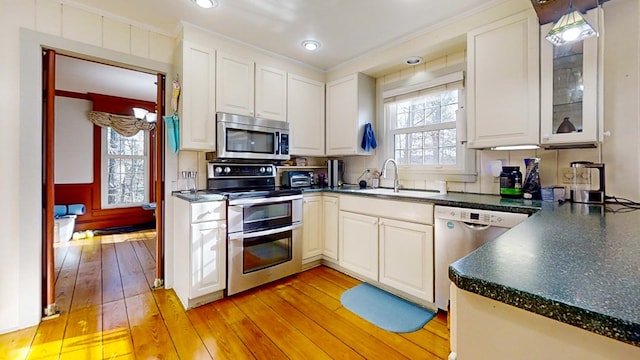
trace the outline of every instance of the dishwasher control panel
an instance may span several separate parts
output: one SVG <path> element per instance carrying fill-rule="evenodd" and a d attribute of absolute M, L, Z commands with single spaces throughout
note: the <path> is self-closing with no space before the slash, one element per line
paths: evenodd
<path fill-rule="evenodd" d="M 521 222 L 528 215 L 520 213 L 513 213 L 487 210 L 463 208 L 436 206 L 435 209 L 435 218 L 459 221 L 477 224 L 496 226 L 509 228 L 514 226 Z"/>

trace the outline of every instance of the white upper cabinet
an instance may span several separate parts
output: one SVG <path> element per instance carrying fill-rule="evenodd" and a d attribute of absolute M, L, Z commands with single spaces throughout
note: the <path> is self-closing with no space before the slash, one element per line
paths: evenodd
<path fill-rule="evenodd" d="M 217 59 L 217 81 L 216 88 L 217 92 L 216 103 L 217 111 L 281 121 L 286 121 L 287 115 L 287 73 L 281 70 L 256 64 L 251 60 L 224 53 L 218 52 Z"/>
<path fill-rule="evenodd" d="M 289 73 L 287 84 L 288 91 L 287 110 L 288 121 L 290 125 L 290 153 L 293 155 L 320 156 L 325 156 L 325 87 L 324 83 Z"/>
<path fill-rule="evenodd" d="M 216 88 L 217 93 L 216 100 L 217 111 L 249 116 L 254 116 L 254 61 L 224 53 L 218 51 L 216 73 L 217 77 Z"/>
<path fill-rule="evenodd" d="M 180 148 L 184 150 L 214 151 L 216 143 L 216 130 L 215 126 L 216 108 L 216 50 L 194 44 L 187 41 L 182 41 L 182 49 L 178 52 L 177 71 L 181 84 L 181 90 L 179 108 Z"/>
<path fill-rule="evenodd" d="M 489 148 L 495 146 L 539 144 L 539 27 L 535 12 L 531 10 L 519 13 L 471 31 L 467 35 L 468 68 L 467 87 L 468 148 Z"/>
<path fill-rule="evenodd" d="M 261 118 L 282 121 L 287 121 L 287 73 L 281 70 L 256 64 L 255 69 L 255 116 Z"/>
<path fill-rule="evenodd" d="M 364 74 L 358 73 L 328 83 L 326 91 L 326 155 L 331 156 L 354 155 L 370 155 L 372 152 L 367 152 L 360 146 L 366 123 L 374 123 L 375 107 L 375 80 Z"/>
<path fill-rule="evenodd" d="M 598 127 L 599 123 L 599 110 L 601 102 L 600 92 L 598 88 L 598 43 L 601 38 L 594 37 L 561 46 L 554 46 L 544 38 L 554 24 L 550 23 L 541 27 L 540 33 L 541 49 L 541 145 L 548 147 L 568 147 L 578 145 L 595 145 L 599 139 Z M 588 22 L 597 27 L 597 11 L 593 10 L 585 16 Z"/>

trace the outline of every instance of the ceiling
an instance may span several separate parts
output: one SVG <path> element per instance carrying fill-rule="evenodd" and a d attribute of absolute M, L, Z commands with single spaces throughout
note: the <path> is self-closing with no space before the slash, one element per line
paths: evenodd
<path fill-rule="evenodd" d="M 56 58 L 56 89 L 80 93 L 94 93 L 147 101 L 156 102 L 157 98 L 156 75 L 141 72 L 69 57 L 68 56 L 58 55 Z"/>
<path fill-rule="evenodd" d="M 90 9 L 98 9 L 98 13 L 105 15 L 115 15 L 175 36 L 181 20 L 242 42 L 301 62 L 323 70 L 329 70 L 357 57 L 363 56 L 379 48 L 417 36 L 431 27 L 450 22 L 458 17 L 489 7 L 507 0 L 218 0 L 220 6 L 210 9 L 201 9 L 190 0 L 67 0 L 68 3 Z M 305 51 L 300 44 L 306 39 L 313 39 L 321 42 L 321 47 L 314 52 Z"/>

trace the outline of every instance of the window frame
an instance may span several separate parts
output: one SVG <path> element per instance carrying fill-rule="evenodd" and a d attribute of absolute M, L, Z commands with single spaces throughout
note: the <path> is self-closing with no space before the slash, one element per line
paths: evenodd
<path fill-rule="evenodd" d="M 465 63 L 436 71 L 417 74 L 411 78 L 383 85 L 381 90 L 382 100 L 382 107 L 381 111 L 383 126 L 383 157 L 395 159 L 394 134 L 387 111 L 389 99 L 406 96 L 423 91 L 461 82 L 459 86 L 458 103 L 459 107 L 456 113 L 455 127 L 456 131 L 456 165 L 399 165 L 398 170 L 402 178 L 413 180 L 424 180 L 426 176 L 431 180 L 440 180 L 462 182 L 477 182 L 476 157 L 476 151 L 466 147 L 466 91 L 464 85 L 464 73 Z M 440 127 L 440 123 L 433 126 L 433 129 Z"/>
<path fill-rule="evenodd" d="M 100 167 L 101 167 L 100 185 L 101 199 L 101 209 L 114 209 L 138 207 L 149 202 L 150 194 L 149 174 L 150 168 L 150 135 L 148 131 L 140 130 L 143 132 L 144 140 L 144 155 L 111 155 L 107 154 L 107 145 L 108 141 L 107 136 L 108 128 L 103 126 L 100 130 L 101 142 Z M 108 158 L 115 158 L 144 159 L 144 198 L 141 202 L 121 204 L 108 204 Z"/>

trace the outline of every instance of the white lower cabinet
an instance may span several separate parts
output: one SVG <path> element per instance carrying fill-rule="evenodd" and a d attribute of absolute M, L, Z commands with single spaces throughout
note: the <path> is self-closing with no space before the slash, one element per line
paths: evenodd
<path fill-rule="evenodd" d="M 332 196 L 324 194 L 323 197 L 323 223 L 324 233 L 323 255 L 326 260 L 338 261 L 339 255 L 338 249 L 339 209 L 339 201 L 337 196 Z"/>
<path fill-rule="evenodd" d="M 183 306 L 187 309 L 221 298 L 225 287 L 226 275 L 226 203 L 222 201 L 192 203 L 179 199 L 174 199 L 174 246 L 174 289 Z"/>
<path fill-rule="evenodd" d="M 304 195 L 303 202 L 303 216 L 302 225 L 303 223 L 302 234 L 303 262 L 312 258 L 321 256 L 323 251 L 322 230 L 323 230 L 322 217 L 323 214 L 322 209 L 322 194 L 318 193 L 316 194 Z"/>
<path fill-rule="evenodd" d="M 376 217 L 343 211 L 340 211 L 339 220 L 339 265 L 344 268 L 369 279 L 376 281 L 378 280 L 378 218 Z"/>
<path fill-rule="evenodd" d="M 431 302 L 434 301 L 433 238 L 433 230 L 432 226 L 388 219 L 380 219 L 379 242 L 380 253 L 379 274 L 379 282 Z"/>
<path fill-rule="evenodd" d="M 433 217 L 433 204 L 379 199 L 366 197 L 341 196 L 339 218 L 339 266 L 361 277 L 383 284 L 431 304 L 434 300 L 434 286 Z"/>

